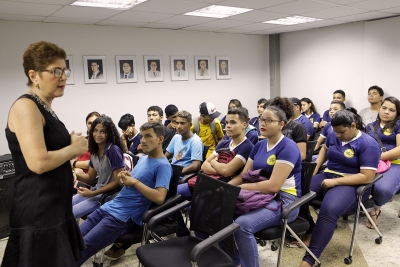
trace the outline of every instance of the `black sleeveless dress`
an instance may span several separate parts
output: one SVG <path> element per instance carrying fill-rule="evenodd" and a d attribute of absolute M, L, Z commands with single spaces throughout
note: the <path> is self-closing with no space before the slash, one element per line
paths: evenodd
<path fill-rule="evenodd" d="M 76 266 L 76 262 L 80 257 L 80 253 L 85 247 L 80 231 L 72 212 L 73 177 L 70 163 L 66 162 L 62 165 L 48 172 L 39 175 L 29 170 L 22 154 L 20 146 L 15 134 L 7 127 L 5 131 L 15 167 L 15 182 L 10 211 L 10 234 L 3 260 L 1 267 L 67 267 Z M 31 95 L 25 94 L 19 98 L 28 98 L 36 103 L 46 122 L 43 129 L 45 142 L 48 151 L 57 150 L 70 145 L 70 136 L 63 123 L 53 116 Z M 29 128 L 25 132 L 29 136 Z"/>

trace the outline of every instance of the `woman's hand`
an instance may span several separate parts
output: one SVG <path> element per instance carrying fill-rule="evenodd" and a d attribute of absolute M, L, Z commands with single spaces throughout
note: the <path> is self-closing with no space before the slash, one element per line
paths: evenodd
<path fill-rule="evenodd" d="M 88 149 L 88 142 L 86 138 L 81 135 L 81 133 L 75 133 L 73 130 L 70 135 L 71 145 L 75 150 L 76 151 L 76 155 L 81 155 L 87 151 Z"/>
<path fill-rule="evenodd" d="M 333 187 L 337 186 L 337 184 L 335 180 L 336 179 L 324 179 L 321 184 L 321 187 L 325 190 L 327 190 Z"/>
<path fill-rule="evenodd" d="M 85 188 L 81 187 L 77 189 L 78 193 L 78 194 L 84 197 L 90 197 L 95 196 L 95 191 L 92 191 L 92 190 Z"/>

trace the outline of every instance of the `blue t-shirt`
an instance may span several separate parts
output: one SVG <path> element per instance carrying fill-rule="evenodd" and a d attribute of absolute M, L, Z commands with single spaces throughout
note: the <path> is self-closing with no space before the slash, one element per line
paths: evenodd
<path fill-rule="evenodd" d="M 97 188 L 100 188 L 108 184 L 114 180 L 113 172 L 117 169 L 123 168 L 125 167 L 123 159 L 123 152 L 118 146 L 114 145 L 109 141 L 105 146 L 104 152 L 102 157 L 103 158 L 99 159 L 97 154 L 92 154 L 89 162 L 89 166 L 93 168 L 97 172 L 97 176 L 99 177 L 97 184 Z"/>
<path fill-rule="evenodd" d="M 396 147 L 397 145 L 396 141 L 396 137 L 400 132 L 400 120 L 395 126 L 393 130 L 387 129 L 383 132 L 382 133 L 383 127 L 380 125 L 377 130 L 375 127 L 375 131 L 381 140 L 381 141 L 383 145 L 386 149 L 388 151 Z M 375 135 L 374 134 L 371 130 L 369 126 L 367 126 L 366 129 L 368 134 L 375 139 Z M 378 122 L 379 121 L 376 121 L 371 123 L 371 124 L 374 128 Z"/>
<path fill-rule="evenodd" d="M 329 123 L 326 123 L 325 127 L 323 127 L 322 132 L 321 130 L 320 136 L 325 139 L 326 139 L 328 135 L 332 132 L 333 132 L 333 129 L 331 125 L 331 122 L 327 122 Z"/>
<path fill-rule="evenodd" d="M 294 120 L 295 121 L 300 123 L 303 124 L 306 129 L 307 135 L 309 135 L 309 140 L 313 140 L 314 138 L 314 127 L 310 120 L 305 116 L 304 115 L 300 115 L 299 117 Z"/>
<path fill-rule="evenodd" d="M 138 132 L 130 141 L 128 138 L 127 142 L 127 146 L 130 152 L 131 152 L 135 155 L 139 153 L 138 152 L 137 148 L 140 143 L 140 132 Z"/>
<path fill-rule="evenodd" d="M 331 119 L 329 115 L 329 110 L 326 110 L 323 115 L 323 121 L 327 122 L 331 122 Z"/>
<path fill-rule="evenodd" d="M 284 136 L 282 136 L 280 140 L 269 150 L 267 150 L 267 139 L 262 140 L 256 144 L 250 154 L 249 159 L 253 161 L 253 170 L 262 169 L 266 171 L 269 177 L 271 176 L 275 163 L 282 163 L 290 165 L 293 169 L 286 180 L 283 184 L 280 190 L 299 197 L 301 196 L 301 155 L 297 145 L 294 141 Z"/>
<path fill-rule="evenodd" d="M 189 139 L 183 141 L 181 135 L 178 134 L 173 137 L 166 150 L 168 152 L 173 155 L 172 161 L 171 163 L 185 167 L 189 166 L 192 162 L 194 160 L 202 161 L 203 144 L 200 138 L 197 134 L 193 134 Z"/>
<path fill-rule="evenodd" d="M 256 117 L 252 118 L 249 122 L 249 124 L 255 127 L 257 131 L 258 136 L 260 136 L 261 132 L 260 134 L 259 123 L 259 117 Z"/>
<path fill-rule="evenodd" d="M 122 189 L 114 199 L 101 206 L 102 209 L 121 221 L 126 222 L 130 217 L 134 223 L 138 225 L 142 225 L 142 215 L 149 207 L 151 203 L 135 186 L 130 186 L 130 188 L 124 187 Z M 141 157 L 134 169 L 132 170 L 131 175 L 142 183 L 151 188 L 164 188 L 169 189 L 170 180 L 172 175 L 172 168 L 166 157 L 158 158 L 149 158 L 146 156 Z"/>
<path fill-rule="evenodd" d="M 307 119 L 308 118 L 312 124 L 317 123 L 319 124 L 321 119 L 319 114 L 317 113 L 312 112 L 311 115 L 308 116 L 308 114 L 307 116 L 304 112 L 300 114 L 304 115 Z"/>
<path fill-rule="evenodd" d="M 254 145 L 258 142 L 258 134 L 255 127 L 254 129 L 253 127 L 255 126 L 249 125 L 246 129 L 246 131 L 249 131 L 246 134 L 247 139 Z M 223 140 L 230 140 L 230 139 L 225 132 L 225 134 L 223 138 Z M 251 128 L 249 128 L 250 126 Z"/>
<path fill-rule="evenodd" d="M 360 169 L 367 169 L 376 170 L 377 168 L 381 153 L 380 148 L 376 140 L 360 130 L 357 136 L 348 142 L 343 142 L 338 138 L 336 136 L 335 132 L 332 131 L 327 137 L 325 145 L 328 147 L 327 156 L 328 161 L 327 164 L 327 170 L 324 172 L 332 172 L 341 175 L 352 174 L 356 174 L 360 172 Z"/>
<path fill-rule="evenodd" d="M 246 162 L 254 146 L 250 140 L 249 140 L 245 137 L 243 141 L 232 149 L 235 151 L 236 155 L 234 156 L 242 160 L 245 165 L 246 163 Z M 222 148 L 228 148 L 232 150 L 231 146 L 232 140 L 224 140 L 218 144 L 216 148 L 213 152 L 214 156 L 218 156 L 218 152 L 214 151 Z"/>

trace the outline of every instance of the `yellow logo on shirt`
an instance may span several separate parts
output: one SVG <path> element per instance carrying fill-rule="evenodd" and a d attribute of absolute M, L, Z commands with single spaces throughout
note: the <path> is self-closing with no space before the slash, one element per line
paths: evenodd
<path fill-rule="evenodd" d="M 310 117 L 311 124 L 312 122 L 313 124 L 314 119 L 313 121 L 313 118 Z"/>
<path fill-rule="evenodd" d="M 347 158 L 352 158 L 354 155 L 354 151 L 352 149 L 348 149 L 344 151 L 344 156 Z"/>
<path fill-rule="evenodd" d="M 270 156 L 268 157 L 270 158 L 268 158 L 266 163 L 271 166 L 275 165 L 276 160 L 276 156 L 274 154 Z"/>
<path fill-rule="evenodd" d="M 391 129 L 387 129 L 382 133 L 386 136 L 388 136 L 392 134 L 392 133 Z"/>

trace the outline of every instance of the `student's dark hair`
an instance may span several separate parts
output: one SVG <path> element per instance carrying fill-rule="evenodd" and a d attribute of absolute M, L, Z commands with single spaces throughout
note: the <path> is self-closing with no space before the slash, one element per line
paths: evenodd
<path fill-rule="evenodd" d="M 271 106 L 268 106 L 264 109 L 270 110 L 277 116 L 279 120 L 284 122 L 285 126 L 286 125 L 288 120 L 286 116 L 286 114 L 282 109 L 277 106 L 273 105 L 269 105 Z"/>
<path fill-rule="evenodd" d="M 265 104 L 268 100 L 264 98 L 260 98 L 257 103 L 258 105 L 263 104 Z"/>
<path fill-rule="evenodd" d="M 102 124 L 104 126 L 107 136 L 107 142 L 111 142 L 114 145 L 118 146 L 123 152 L 127 152 L 127 148 L 121 140 L 119 133 L 116 127 L 111 118 L 103 114 L 97 118 L 93 121 L 92 125 L 89 131 L 88 140 L 89 152 L 92 154 L 98 154 L 99 148 L 98 144 L 96 143 L 94 139 L 93 134 L 95 128 L 98 124 Z"/>
<path fill-rule="evenodd" d="M 341 126 L 347 127 L 351 127 L 351 124 L 354 122 L 356 124 L 356 128 L 364 132 L 365 132 L 365 127 L 362 121 L 362 119 L 359 115 L 352 112 L 348 110 L 338 110 L 333 116 L 331 122 L 332 127 Z"/>
<path fill-rule="evenodd" d="M 342 95 L 344 99 L 345 97 L 345 92 L 342 90 L 341 89 L 334 91 L 333 95 L 334 94 L 337 94 L 338 93 Z"/>
<path fill-rule="evenodd" d="M 86 124 L 90 117 L 91 118 L 93 116 L 101 117 L 100 116 L 100 114 L 98 112 L 94 111 L 90 113 L 86 116 L 86 118 L 85 123 L 86 121 Z"/>
<path fill-rule="evenodd" d="M 301 102 L 305 102 L 309 104 L 311 104 L 310 109 L 312 112 L 317 113 L 316 108 L 314 104 L 311 99 L 307 98 L 303 98 L 299 101 Z"/>
<path fill-rule="evenodd" d="M 118 127 L 122 129 L 123 130 L 127 129 L 130 125 L 135 124 L 134 116 L 128 113 L 122 116 L 121 117 L 118 123 Z"/>
<path fill-rule="evenodd" d="M 149 129 L 153 129 L 156 134 L 157 137 L 164 136 L 164 127 L 160 123 L 151 121 L 152 122 L 147 122 L 143 124 L 140 128 L 140 131 L 144 131 Z"/>
<path fill-rule="evenodd" d="M 230 104 L 234 104 L 237 108 L 242 107 L 242 106 L 241 102 L 237 99 L 231 99 L 228 105 L 228 111 L 230 108 Z"/>
<path fill-rule="evenodd" d="M 267 101 L 268 102 L 264 104 L 264 109 L 268 107 L 269 106 L 275 106 L 282 110 L 283 110 L 286 115 L 286 119 L 288 120 L 292 118 L 294 113 L 294 106 L 293 104 L 288 98 L 284 97 L 278 97 L 278 96 L 274 98 Z"/>
<path fill-rule="evenodd" d="M 192 121 L 192 117 L 191 113 L 187 112 L 189 111 L 182 110 L 180 111 L 178 111 L 177 116 L 178 117 L 179 117 L 186 120 L 189 123 L 193 122 Z"/>
<path fill-rule="evenodd" d="M 382 102 L 383 105 L 385 101 L 386 101 L 390 102 L 395 105 L 396 109 L 396 118 L 388 123 L 387 122 L 382 130 L 383 133 L 386 129 L 388 129 L 393 130 L 399 121 L 400 119 L 400 100 L 395 97 L 390 96 L 390 97 L 385 98 Z M 378 112 L 377 121 L 375 127 L 377 130 L 380 125 L 381 121 L 381 119 Z"/>
<path fill-rule="evenodd" d="M 378 91 L 379 95 L 382 96 L 384 95 L 384 92 L 382 88 L 376 85 L 371 86 L 368 90 L 368 94 L 371 90 L 375 90 L 374 89 Z"/>
<path fill-rule="evenodd" d="M 249 118 L 248 111 L 246 108 L 242 107 L 235 109 L 229 109 L 227 114 L 230 115 L 238 115 L 239 119 L 241 122 L 245 122 L 247 123 Z"/>
<path fill-rule="evenodd" d="M 162 109 L 160 108 L 162 107 L 156 106 L 150 106 L 147 111 L 147 112 L 151 111 L 155 111 L 158 112 L 159 116 L 162 117 L 163 117 L 164 114 Z"/>
<path fill-rule="evenodd" d="M 340 105 L 342 110 L 346 109 L 346 107 L 345 103 L 342 102 L 338 100 L 334 100 L 329 104 L 336 104 Z"/>

